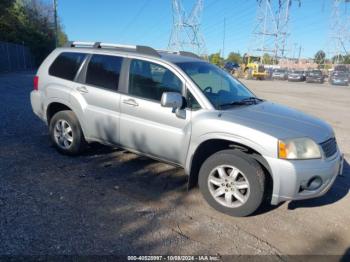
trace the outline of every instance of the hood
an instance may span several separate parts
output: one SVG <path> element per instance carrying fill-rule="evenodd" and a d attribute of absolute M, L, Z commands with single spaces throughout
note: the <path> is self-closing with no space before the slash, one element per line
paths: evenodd
<path fill-rule="evenodd" d="M 322 78 L 322 75 L 318 74 L 310 74 L 306 77 L 313 78 Z"/>
<path fill-rule="evenodd" d="M 342 76 L 336 75 L 331 77 L 333 78 L 331 79 L 335 80 L 344 81 L 348 81 L 349 78 L 346 76 Z"/>
<path fill-rule="evenodd" d="M 222 118 L 256 130 L 265 133 L 278 139 L 305 137 L 311 138 L 318 143 L 321 143 L 334 136 L 333 129 L 326 122 L 291 108 L 270 102 L 266 101 L 255 105 L 244 106 L 223 111 Z"/>
<path fill-rule="evenodd" d="M 299 77 L 303 75 L 300 73 L 290 73 L 289 76 L 298 76 Z"/>

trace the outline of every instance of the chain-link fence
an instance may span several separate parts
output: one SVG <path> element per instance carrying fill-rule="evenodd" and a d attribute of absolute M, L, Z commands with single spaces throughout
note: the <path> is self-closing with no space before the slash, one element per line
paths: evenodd
<path fill-rule="evenodd" d="M 27 47 L 23 45 L 5 42 L 0 41 L 0 72 L 5 72 L 22 71 L 29 70 L 33 69 L 35 65 L 33 56 L 32 56 L 30 51 Z"/>

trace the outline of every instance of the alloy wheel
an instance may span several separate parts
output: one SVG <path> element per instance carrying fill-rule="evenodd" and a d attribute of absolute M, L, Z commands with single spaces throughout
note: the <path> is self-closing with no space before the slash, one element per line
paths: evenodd
<path fill-rule="evenodd" d="M 213 198 L 220 204 L 230 208 L 236 208 L 241 206 L 246 203 L 249 197 L 250 193 L 250 187 L 249 182 L 244 173 L 237 168 L 233 166 L 229 165 L 220 165 L 213 169 L 210 173 L 208 177 L 208 184 L 209 190 Z"/>

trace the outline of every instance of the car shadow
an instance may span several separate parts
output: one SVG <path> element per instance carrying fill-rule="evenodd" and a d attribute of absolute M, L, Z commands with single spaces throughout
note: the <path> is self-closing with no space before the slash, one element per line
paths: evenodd
<path fill-rule="evenodd" d="M 344 159 L 343 176 L 338 176 L 334 184 L 328 192 L 324 195 L 318 198 L 303 200 L 295 201 L 291 201 L 288 205 L 288 210 L 293 210 L 299 208 L 306 208 L 323 206 L 335 203 L 336 202 L 343 198 L 349 193 L 350 189 L 350 166 L 348 161 Z"/>
<path fill-rule="evenodd" d="M 82 156 L 87 156 L 100 155 L 109 154 L 118 151 L 122 151 L 122 149 L 115 147 L 104 145 L 97 142 L 93 142 L 88 145 L 87 149 L 82 152 L 81 155 Z"/>
<path fill-rule="evenodd" d="M 350 261 L 350 246 L 345 252 L 343 256 L 341 257 L 340 262 L 343 262 Z"/>

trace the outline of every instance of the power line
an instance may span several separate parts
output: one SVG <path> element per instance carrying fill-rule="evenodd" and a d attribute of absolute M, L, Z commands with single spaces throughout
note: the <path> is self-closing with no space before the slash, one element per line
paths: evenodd
<path fill-rule="evenodd" d="M 144 0 L 143 4 L 139 9 L 135 15 L 136 16 L 132 17 L 128 23 L 123 29 L 123 30 L 120 34 L 121 39 L 123 36 L 135 21 L 137 21 L 137 20 L 142 13 L 149 2 L 148 0 Z"/>

